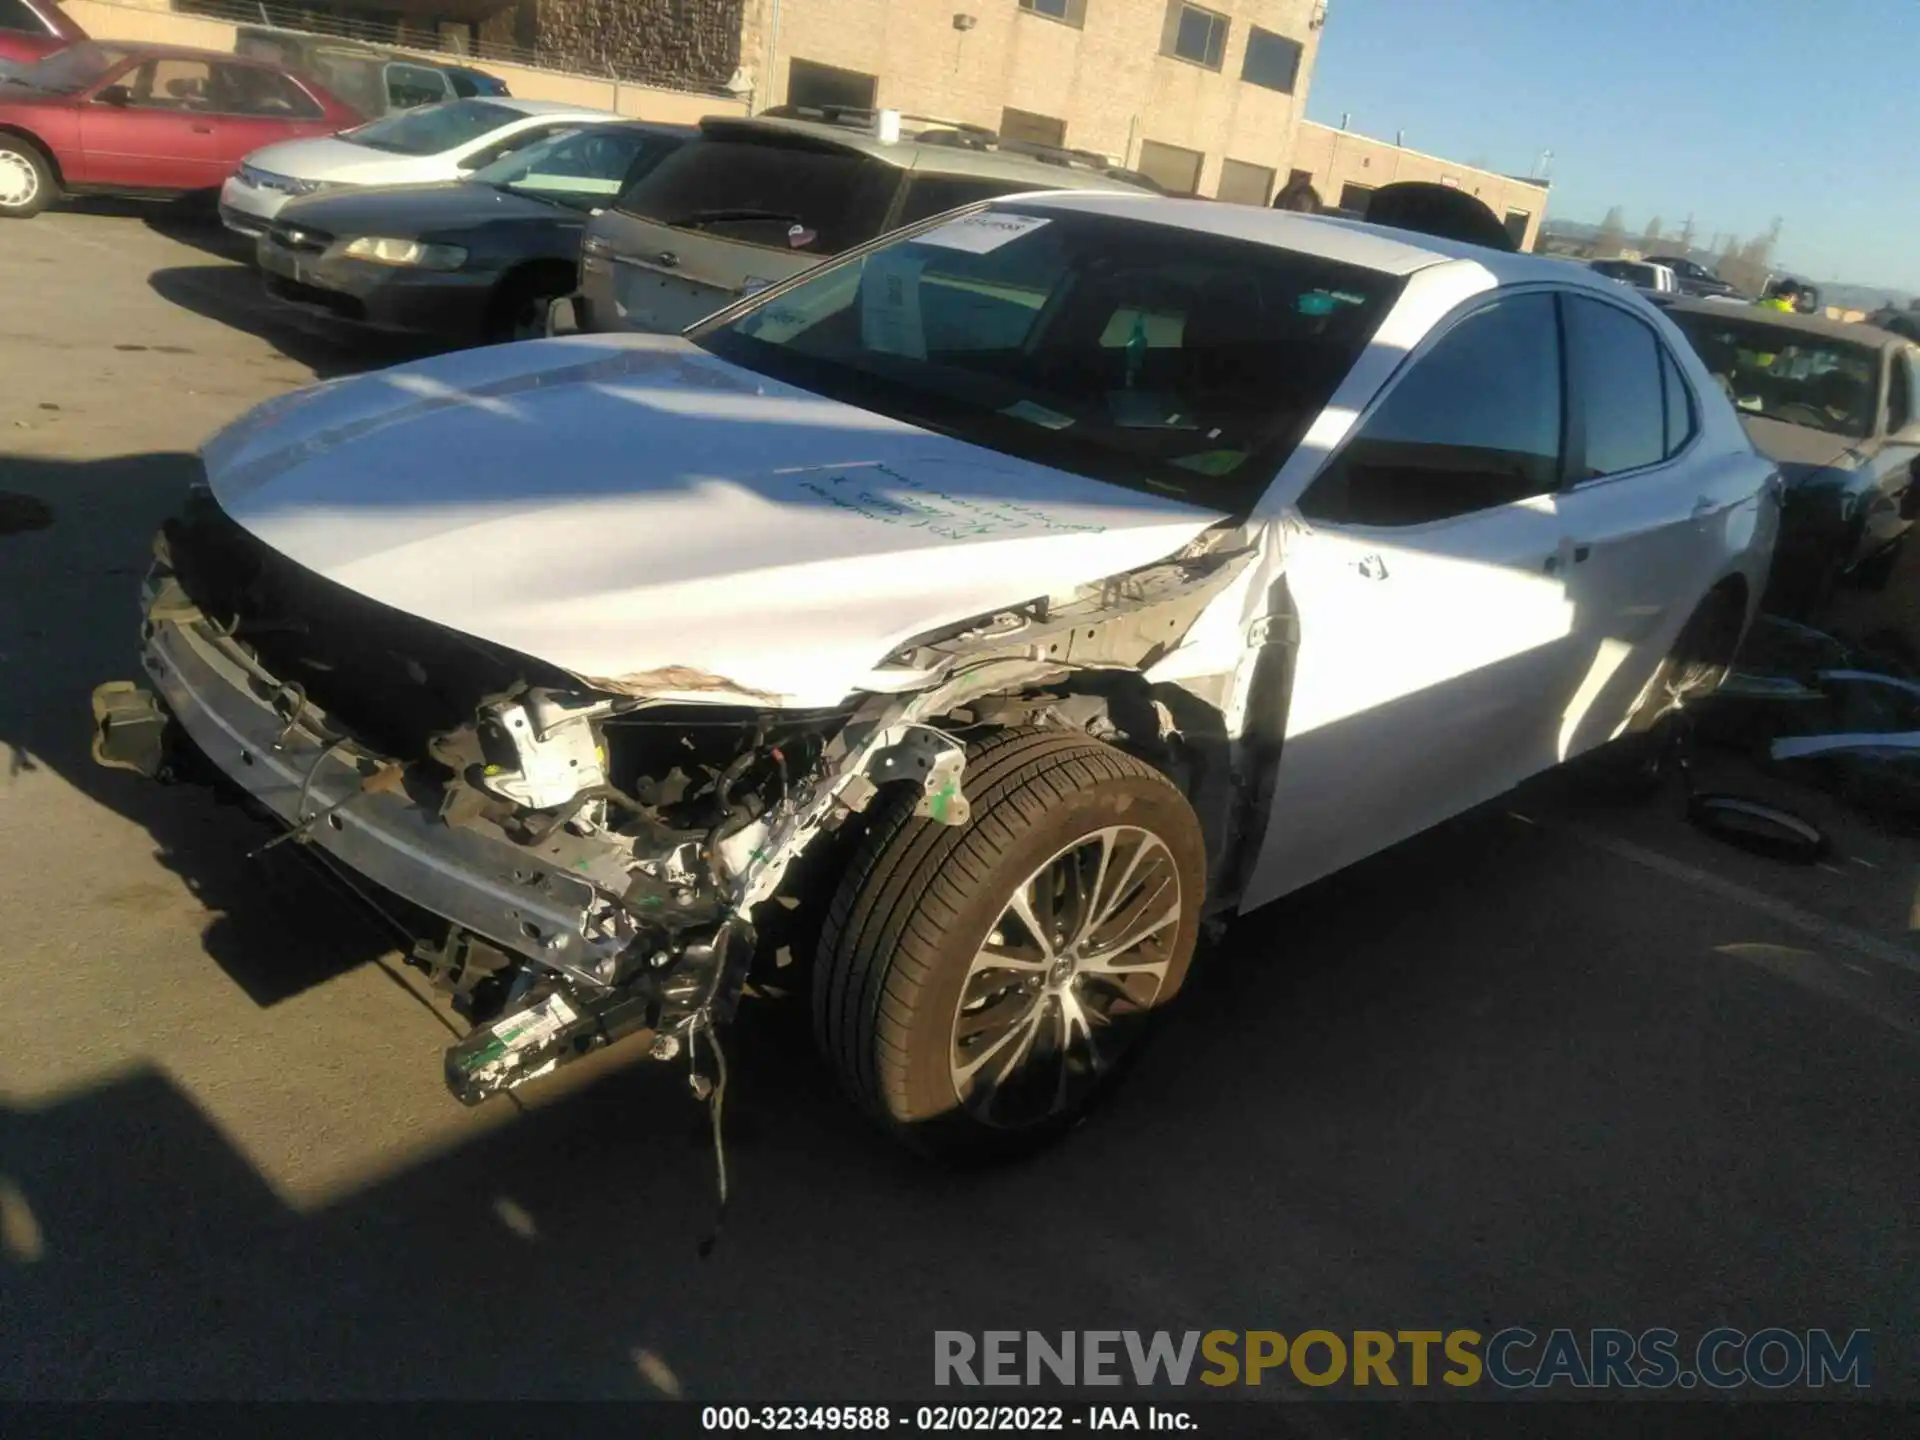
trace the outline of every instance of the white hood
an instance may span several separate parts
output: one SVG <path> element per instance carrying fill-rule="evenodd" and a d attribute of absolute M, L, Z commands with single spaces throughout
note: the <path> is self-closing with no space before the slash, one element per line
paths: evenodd
<path fill-rule="evenodd" d="M 452 152 L 418 156 L 398 155 L 330 136 L 279 142 L 247 154 L 244 163 L 257 169 L 294 178 L 358 185 L 381 185 L 430 182 L 458 178 L 457 164 Z"/>
<path fill-rule="evenodd" d="M 291 559 L 377 601 L 536 657 L 588 679 L 646 693 L 730 693 L 790 706 L 831 705 L 857 689 L 893 649 L 928 631 L 1146 564 L 1175 551 L 1223 516 L 948 439 L 736 368 L 675 337 L 605 336 L 481 348 L 312 388 L 264 405 L 207 444 L 205 457 L 212 490 L 232 518 Z"/>

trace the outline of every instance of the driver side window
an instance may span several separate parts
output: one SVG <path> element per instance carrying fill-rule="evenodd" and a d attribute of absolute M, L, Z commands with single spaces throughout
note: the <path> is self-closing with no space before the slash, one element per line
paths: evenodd
<path fill-rule="evenodd" d="M 1559 485 L 1562 461 L 1562 368 L 1559 329 L 1552 295 L 1532 294 L 1507 297 L 1460 320 L 1408 371 L 1300 499 L 1300 511 L 1310 519 L 1373 526 L 1406 526 L 1445 520 L 1553 492 Z"/>
<path fill-rule="evenodd" d="M 210 96 L 212 75 L 211 66 L 204 60 L 163 56 L 146 62 L 121 82 L 130 88 L 133 107 L 192 111 L 209 111 L 213 108 Z"/>

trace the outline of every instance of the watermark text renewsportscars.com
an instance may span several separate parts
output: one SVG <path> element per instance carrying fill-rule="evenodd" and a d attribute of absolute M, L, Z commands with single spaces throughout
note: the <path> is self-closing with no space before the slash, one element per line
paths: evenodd
<path fill-rule="evenodd" d="M 1717 1327 L 1689 1338 L 1671 1329 L 1536 1329 L 1514 1326 L 1487 1333 L 1468 1329 L 1183 1331 L 1096 1330 L 1052 1333 L 1008 1330 L 934 1332 L 934 1376 L 936 1386 L 1207 1386 L 1219 1389 L 1273 1385 L 1428 1388 L 1437 1392 L 1489 1386 L 1508 1391 L 1578 1390 L 1872 1388 L 1872 1335 L 1864 1330 Z"/>

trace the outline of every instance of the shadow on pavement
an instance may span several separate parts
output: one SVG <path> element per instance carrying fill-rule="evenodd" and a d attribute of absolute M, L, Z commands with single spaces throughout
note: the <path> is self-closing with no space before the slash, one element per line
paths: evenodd
<path fill-rule="evenodd" d="M 1694 1337 L 1714 1325 L 1873 1328 L 1880 1393 L 1911 1391 L 1914 1252 L 1907 1165 L 1920 1138 L 1911 1040 L 1833 1026 L 1755 969 L 1709 956 L 1687 970 L 1631 944 L 1571 952 L 1549 905 L 1489 948 L 1485 915 L 1516 885 L 1567 889 L 1562 867 L 1524 831 L 1489 815 L 1278 906 L 1217 956 L 1118 1101 L 1054 1151 L 1017 1167 L 969 1174 L 930 1169 L 892 1153 L 837 1099 L 788 1007 L 749 1004 L 728 1041 L 736 1059 L 728 1129 L 734 1207 L 712 1258 L 694 1252 L 713 1215 L 711 1157 L 679 1067 L 629 1068 L 539 1107 L 449 1154 L 394 1158 L 398 1171 L 306 1214 L 287 1207 L 172 1080 L 147 1070 L 0 1114 L 9 1223 L 0 1264 L 0 1339 L 11 1359 L 0 1392 L 19 1397 L 649 1397 L 836 1401 L 927 1398 L 935 1329 L 1474 1329 L 1668 1325 Z M 1614 877 L 1597 876 L 1601 902 L 1633 905 Z"/>
<path fill-rule="evenodd" d="M 437 352 L 431 342 L 353 332 L 274 301 L 263 290 L 259 273 L 248 264 L 162 268 L 148 276 L 148 283 L 160 297 L 187 310 L 263 339 L 322 379 L 376 369 Z"/>
<path fill-rule="evenodd" d="M 103 769 L 91 759 L 91 691 L 103 681 L 138 676 L 137 590 L 148 563 L 151 536 L 197 474 L 197 460 L 186 454 L 146 454 L 83 462 L 0 455 L 0 497 L 18 497 L 5 508 L 24 511 L 30 502 L 43 525 L 0 537 L 0 651 L 10 675 L 32 680 L 0 686 L 0 792 L 45 768 L 100 804 L 140 823 L 153 837 L 160 862 L 178 874 L 209 912 L 206 950 L 259 1004 L 270 1004 L 389 951 L 391 940 L 358 910 L 341 904 L 336 888 L 295 846 L 281 845 L 251 861 L 245 855 L 273 833 L 196 787 L 162 788 L 130 773 Z"/>

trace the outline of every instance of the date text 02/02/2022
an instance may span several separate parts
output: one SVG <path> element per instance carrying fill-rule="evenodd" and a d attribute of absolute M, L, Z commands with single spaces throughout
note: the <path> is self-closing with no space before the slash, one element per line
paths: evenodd
<path fill-rule="evenodd" d="M 1057 1405 L 957 1405 L 943 1404 L 911 1408 L 882 1406 L 706 1406 L 701 1410 L 701 1429 L 706 1432 L 751 1431 L 802 1433 L 885 1431 L 897 1428 L 915 1433 L 978 1432 L 1062 1432 L 1072 1429 L 1095 1431 L 1113 1430 L 1192 1431 L 1199 1428 L 1188 1410 L 1129 1404 L 1066 1407 Z"/>

